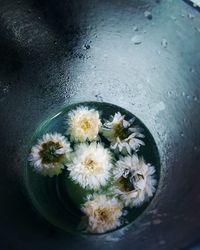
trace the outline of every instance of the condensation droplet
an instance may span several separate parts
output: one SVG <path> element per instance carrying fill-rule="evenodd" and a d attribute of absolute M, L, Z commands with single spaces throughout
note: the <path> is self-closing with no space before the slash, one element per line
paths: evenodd
<path fill-rule="evenodd" d="M 180 133 L 181 137 L 184 137 L 184 133 L 182 132 Z"/>
<path fill-rule="evenodd" d="M 176 17 L 175 16 L 171 16 L 171 19 L 174 21 L 176 21 Z"/>
<path fill-rule="evenodd" d="M 132 37 L 131 40 L 135 45 L 138 45 L 142 43 L 142 37 L 140 35 L 136 35 Z"/>
<path fill-rule="evenodd" d="M 194 19 L 195 16 L 192 14 L 190 13 L 187 15 L 189 19 Z"/>
<path fill-rule="evenodd" d="M 174 93 L 172 91 L 167 91 L 168 96 L 170 96 Z"/>
<path fill-rule="evenodd" d="M 189 71 L 192 73 L 196 72 L 195 71 L 193 68 L 189 68 Z"/>
<path fill-rule="evenodd" d="M 160 240 L 159 243 L 161 245 L 165 245 L 166 243 L 166 241 L 164 240 Z"/>
<path fill-rule="evenodd" d="M 96 65 L 91 65 L 91 69 L 95 69 L 96 67 Z"/>
<path fill-rule="evenodd" d="M 167 48 L 168 44 L 168 42 L 164 37 L 161 42 L 161 44 L 163 48 Z"/>
<path fill-rule="evenodd" d="M 163 222 L 159 219 L 155 219 L 154 221 L 153 219 L 153 224 L 156 225 L 161 224 Z"/>
<path fill-rule="evenodd" d="M 98 102 L 103 102 L 103 98 L 100 94 L 96 94 L 95 96 Z"/>
<path fill-rule="evenodd" d="M 1 83 L 0 81 L 0 87 L 2 91 L 3 94 L 7 94 L 9 91 L 10 87 L 10 83 Z"/>
<path fill-rule="evenodd" d="M 86 50 L 90 49 L 90 45 L 89 44 L 85 44 L 81 47 L 85 50 Z"/>
<path fill-rule="evenodd" d="M 147 19 L 151 20 L 153 17 L 151 12 L 146 10 L 144 13 L 144 15 Z"/>
<path fill-rule="evenodd" d="M 198 101 L 198 97 L 196 96 L 194 96 L 193 99 L 196 103 Z"/>
<path fill-rule="evenodd" d="M 195 30 L 200 33 L 200 28 L 199 27 L 195 27 Z"/>

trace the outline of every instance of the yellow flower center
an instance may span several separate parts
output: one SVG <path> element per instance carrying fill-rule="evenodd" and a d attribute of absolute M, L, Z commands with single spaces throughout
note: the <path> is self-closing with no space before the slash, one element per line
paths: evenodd
<path fill-rule="evenodd" d="M 110 211 L 108 209 L 104 208 L 98 208 L 96 212 L 97 215 L 101 221 L 107 221 L 109 219 Z"/>
<path fill-rule="evenodd" d="M 123 123 L 121 120 L 120 122 L 116 122 L 114 125 L 113 123 L 112 134 L 114 138 L 118 138 L 122 140 L 127 138 L 129 134 L 128 135 L 128 131 L 125 127 L 124 129 Z"/>
<path fill-rule="evenodd" d="M 86 118 L 84 118 L 81 122 L 80 126 L 82 130 L 83 129 L 85 131 L 86 131 L 91 128 L 91 122 Z"/>
<path fill-rule="evenodd" d="M 42 159 L 42 163 L 46 164 L 51 163 L 58 163 L 63 161 L 64 159 L 64 154 L 57 154 L 56 151 L 57 150 L 61 148 L 62 148 L 62 144 L 61 146 L 59 142 L 57 142 L 49 141 L 42 144 L 42 148 L 39 153 L 39 154 Z"/>
<path fill-rule="evenodd" d="M 95 212 L 95 218 L 96 216 L 98 220 L 100 223 L 100 221 L 104 223 L 112 224 L 114 221 L 114 217 L 112 216 L 120 211 L 120 208 L 115 206 L 112 207 L 108 208 L 104 207 L 98 208 Z"/>
<path fill-rule="evenodd" d="M 101 171 L 102 169 L 99 163 L 95 161 L 89 157 L 88 158 L 87 157 L 83 163 L 83 166 L 84 164 L 86 170 L 90 172 L 96 172 L 96 173 Z"/>
<path fill-rule="evenodd" d="M 125 178 L 122 176 L 117 180 L 116 184 L 121 191 L 124 192 L 129 192 L 134 190 L 135 188 L 133 184 L 133 183 L 130 182 L 129 178 Z"/>

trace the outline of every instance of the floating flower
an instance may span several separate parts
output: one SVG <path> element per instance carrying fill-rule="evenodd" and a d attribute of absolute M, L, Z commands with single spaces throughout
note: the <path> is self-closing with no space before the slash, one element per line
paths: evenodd
<path fill-rule="evenodd" d="M 90 197 L 88 201 L 83 205 L 82 210 L 86 215 L 88 218 L 88 226 L 87 230 L 93 233 L 103 233 L 116 228 L 121 225 L 120 220 L 120 218 L 122 214 L 122 206 L 120 202 L 115 198 L 109 198 L 104 195 L 99 195 L 95 197 Z"/>
<path fill-rule="evenodd" d="M 99 112 L 94 109 L 88 109 L 88 107 L 78 107 L 77 109 L 70 112 L 68 120 L 67 119 L 68 129 L 67 134 L 69 134 L 72 140 L 82 142 L 87 141 L 85 140 L 91 141 L 96 140 L 98 137 L 99 130 L 101 126 L 101 120 L 100 122 Z"/>
<path fill-rule="evenodd" d="M 112 158 L 110 153 L 108 149 L 104 148 L 100 143 L 93 142 L 89 145 L 83 143 L 79 145 L 78 146 L 73 156 L 71 164 L 70 162 L 67 167 L 70 172 L 70 177 L 84 188 L 97 189 L 101 186 L 102 186 L 106 185 L 108 180 L 110 176 L 110 170 L 112 167 Z"/>
<path fill-rule="evenodd" d="M 131 150 L 138 151 L 138 150 L 141 145 L 145 145 L 141 138 L 144 138 L 144 136 L 141 132 L 141 129 L 133 126 L 134 119 L 132 119 L 128 121 L 125 120 L 125 115 L 121 115 L 121 113 L 117 111 L 112 119 L 112 121 L 106 121 L 104 125 L 103 134 L 111 143 L 111 148 L 114 149 L 119 149 L 120 152 L 123 152 L 124 150 L 130 154 L 131 154 Z"/>
<path fill-rule="evenodd" d="M 29 158 L 30 163 L 34 168 L 37 172 L 45 176 L 47 175 L 51 177 L 55 175 L 57 175 L 61 173 L 65 163 L 69 158 L 70 150 L 71 152 L 70 145 L 65 138 L 65 137 L 58 133 L 50 134 L 52 133 L 48 133 L 44 135 L 43 135 L 42 139 L 38 140 L 38 143 L 34 146 L 32 147 L 31 152 Z"/>
<path fill-rule="evenodd" d="M 116 193 L 120 195 L 126 206 L 134 207 L 141 206 L 144 202 L 148 201 L 150 197 L 152 197 L 156 189 L 155 187 L 157 183 L 155 177 L 155 168 L 149 164 L 146 164 L 143 158 L 139 158 L 136 154 L 131 156 L 123 157 L 116 163 L 116 167 L 113 173 L 117 188 L 116 189 Z"/>

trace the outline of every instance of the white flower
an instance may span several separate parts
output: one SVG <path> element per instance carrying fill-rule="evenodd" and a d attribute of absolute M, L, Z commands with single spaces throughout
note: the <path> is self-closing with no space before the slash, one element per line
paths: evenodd
<path fill-rule="evenodd" d="M 69 116 L 67 122 L 68 127 L 67 134 L 69 134 L 72 140 L 82 142 L 87 141 L 85 140 L 91 141 L 96 140 L 98 137 L 99 130 L 101 126 L 101 120 L 100 122 L 99 112 L 94 109 L 88 109 L 88 107 L 78 107 L 77 109 L 70 112 L 68 116 Z"/>
<path fill-rule="evenodd" d="M 110 177 L 110 170 L 112 167 L 112 160 L 111 155 L 108 149 L 105 149 L 101 144 L 94 142 L 93 141 L 90 145 L 81 143 L 83 144 L 78 145 L 78 146 L 75 152 L 71 163 L 69 163 L 67 167 L 70 172 L 70 177 L 84 188 L 88 187 L 91 189 L 97 189 L 101 186 L 107 185 L 106 184 Z"/>
<path fill-rule="evenodd" d="M 125 120 L 125 115 L 122 116 L 120 112 L 116 113 L 115 113 L 114 117 L 112 117 L 112 121 L 106 121 L 104 125 L 103 134 L 111 143 L 111 147 L 112 149 L 116 149 L 118 148 L 120 152 L 124 151 L 124 150 L 131 154 L 131 150 L 138 151 L 138 150 L 141 145 L 145 145 L 143 141 L 139 138 L 144 138 L 144 136 L 141 132 L 140 133 L 141 129 L 133 126 L 134 119 L 132 119 L 128 121 Z"/>
<path fill-rule="evenodd" d="M 65 163 L 69 158 L 70 150 L 71 152 L 70 145 L 65 138 L 65 137 L 58 133 L 50 134 L 52 133 L 48 133 L 44 135 L 43 135 L 42 139 L 39 139 L 37 144 L 36 145 L 32 147 L 31 152 L 29 158 L 30 164 L 34 167 L 35 171 L 45 176 L 47 175 L 51 177 L 55 175 L 57 175 L 61 173 Z"/>
<path fill-rule="evenodd" d="M 121 225 L 120 220 L 121 215 L 122 217 L 122 204 L 115 198 L 109 198 L 104 195 L 99 195 L 95 197 L 94 196 L 92 200 L 90 199 L 83 205 L 82 210 L 86 215 L 88 218 L 88 226 L 87 230 L 94 233 L 103 233 L 116 228 Z"/>
<path fill-rule="evenodd" d="M 117 186 L 116 193 L 120 195 L 126 206 L 134 207 L 141 206 L 144 202 L 148 201 L 150 197 L 152 197 L 156 189 L 155 187 L 157 182 L 155 178 L 155 168 L 149 164 L 146 164 L 143 158 L 139 158 L 136 154 L 131 156 L 123 157 L 116 163 L 116 167 L 113 173 Z"/>

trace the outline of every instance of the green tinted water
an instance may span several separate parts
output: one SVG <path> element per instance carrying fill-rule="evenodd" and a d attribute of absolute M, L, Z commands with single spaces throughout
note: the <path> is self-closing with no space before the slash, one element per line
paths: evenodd
<path fill-rule="evenodd" d="M 29 197 L 33 205 L 38 210 L 39 214 L 52 224 L 68 232 L 81 233 L 79 230 L 79 225 L 81 220 L 82 214 L 80 210 L 80 205 L 84 202 L 84 198 L 87 196 L 88 192 L 73 182 L 71 180 L 68 176 L 68 172 L 66 169 L 57 177 L 52 177 L 52 178 L 41 176 L 33 171 L 28 162 L 27 162 L 25 179 L 26 178 L 27 189 Z M 82 105 L 90 108 L 94 108 L 99 111 L 103 119 L 108 119 L 118 111 L 123 115 L 126 115 L 126 121 L 134 117 L 136 118 L 135 124 L 144 129 L 145 138 L 144 139 L 146 146 L 140 148 L 138 155 L 143 155 L 146 162 L 150 163 L 156 167 L 156 177 L 159 181 L 160 168 L 159 154 L 153 137 L 143 123 L 131 113 L 120 107 L 108 103 L 86 102 L 80 104 L 76 104 L 63 108 L 60 112 L 44 121 L 34 134 L 31 143 L 30 148 L 37 143 L 37 139 L 42 137 L 43 134 L 47 133 L 58 132 L 65 135 L 66 129 L 66 122 L 67 114 L 78 106 Z M 122 227 L 134 221 L 145 209 L 149 205 L 150 201 L 139 208 L 128 209 L 128 213 L 124 217 Z"/>

